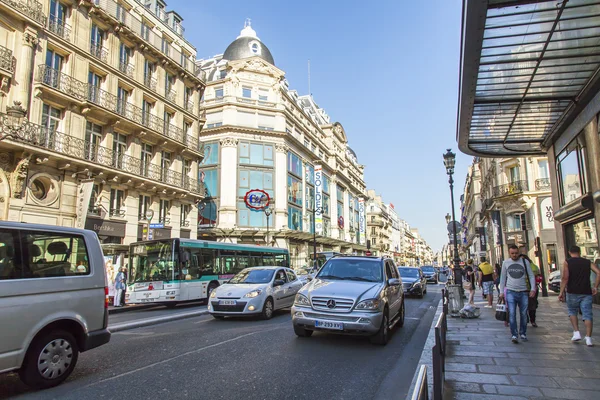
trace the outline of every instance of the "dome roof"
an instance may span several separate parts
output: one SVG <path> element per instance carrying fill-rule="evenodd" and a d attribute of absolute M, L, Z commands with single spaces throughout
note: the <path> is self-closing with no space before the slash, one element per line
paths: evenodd
<path fill-rule="evenodd" d="M 247 20 L 239 36 L 228 46 L 223 55 L 223 59 L 231 61 L 232 60 L 237 60 L 254 57 L 256 56 L 261 58 L 271 64 L 275 65 L 274 60 L 269 50 L 260 40 L 257 36 L 255 31 L 251 28 L 249 20 Z"/>

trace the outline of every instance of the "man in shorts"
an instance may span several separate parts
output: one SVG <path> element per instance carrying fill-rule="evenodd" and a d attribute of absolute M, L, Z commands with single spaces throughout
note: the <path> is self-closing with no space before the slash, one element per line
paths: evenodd
<path fill-rule="evenodd" d="M 479 269 L 481 273 L 479 275 L 480 280 L 479 285 L 482 287 L 484 296 L 487 298 L 488 305 L 484 306 L 486 308 L 493 308 L 493 299 L 494 277 L 494 270 L 491 264 L 487 262 L 485 257 L 482 256 L 480 259 Z"/>
<path fill-rule="evenodd" d="M 581 310 L 583 320 L 586 327 L 586 332 L 585 341 L 587 346 L 593 346 L 591 337 L 593 325 L 593 313 L 592 304 L 593 296 L 597 293 L 597 289 L 600 284 L 600 269 L 589 260 L 581 257 L 581 249 L 577 246 L 572 246 L 569 250 L 570 258 L 564 262 L 561 274 L 561 285 L 559 297 L 559 301 L 565 301 L 565 291 L 568 310 L 568 314 L 574 330 L 572 340 L 574 342 L 581 340 L 581 335 L 578 324 L 578 312 Z M 595 284 L 591 284 L 591 275 L 592 270 L 596 275 Z"/>

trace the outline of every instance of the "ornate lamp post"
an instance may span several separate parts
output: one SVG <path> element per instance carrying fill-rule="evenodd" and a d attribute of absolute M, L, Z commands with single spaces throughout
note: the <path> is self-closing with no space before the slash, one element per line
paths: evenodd
<path fill-rule="evenodd" d="M 457 267 L 460 265 L 460 258 L 458 253 L 456 225 L 455 212 L 454 202 L 453 187 L 454 180 L 453 179 L 455 160 L 456 155 L 450 151 L 452 150 L 447 148 L 447 152 L 443 156 L 443 160 L 447 173 L 449 177 L 449 183 L 451 195 L 451 199 L 453 231 L 454 257 L 454 266 Z"/>
<path fill-rule="evenodd" d="M 272 209 L 267 205 L 267 206 L 263 208 L 266 218 L 266 240 L 267 245 L 270 245 L 271 243 L 269 236 L 269 218 L 272 213 Z"/>

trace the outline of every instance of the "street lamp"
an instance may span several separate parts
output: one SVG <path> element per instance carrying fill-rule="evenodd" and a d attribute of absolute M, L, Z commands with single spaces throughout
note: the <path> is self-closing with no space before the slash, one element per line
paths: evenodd
<path fill-rule="evenodd" d="M 272 209 L 267 205 L 267 206 L 263 208 L 266 218 L 266 239 L 267 245 L 270 245 L 269 230 L 269 218 L 272 213 Z"/>
<path fill-rule="evenodd" d="M 452 218 L 453 232 L 454 254 L 454 266 L 459 268 L 460 264 L 460 259 L 458 254 L 457 239 L 457 228 L 456 223 L 454 203 L 453 186 L 453 176 L 454 172 L 455 160 L 456 155 L 450 151 L 452 150 L 447 148 L 447 152 L 443 156 L 443 160 L 447 173 L 449 177 L 449 181 L 451 196 Z"/>

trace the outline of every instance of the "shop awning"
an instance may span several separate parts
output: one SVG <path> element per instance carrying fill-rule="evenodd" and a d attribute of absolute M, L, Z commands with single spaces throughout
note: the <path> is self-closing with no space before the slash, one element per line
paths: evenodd
<path fill-rule="evenodd" d="M 564 131 L 600 90 L 600 1 L 585 0 L 553 1 L 507 0 L 463 0 L 463 15 L 457 133 L 457 140 L 461 151 L 467 154 L 485 156 L 508 156 L 544 154 L 554 139 Z"/>

